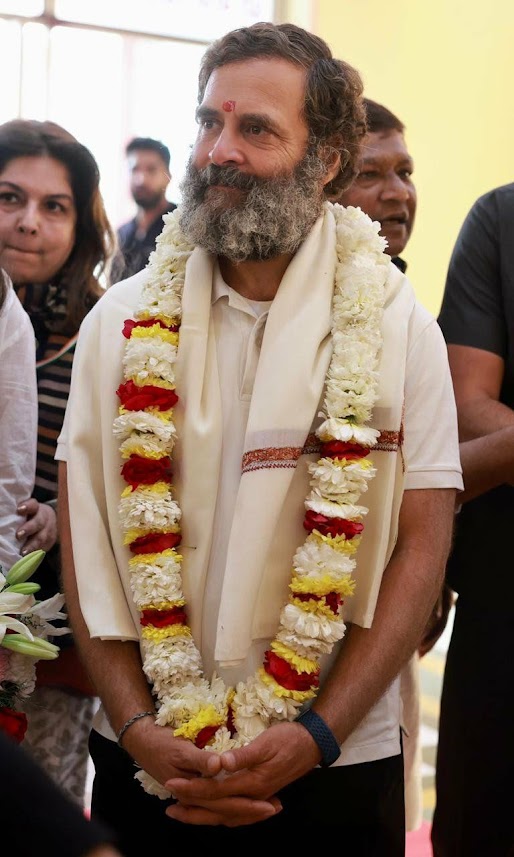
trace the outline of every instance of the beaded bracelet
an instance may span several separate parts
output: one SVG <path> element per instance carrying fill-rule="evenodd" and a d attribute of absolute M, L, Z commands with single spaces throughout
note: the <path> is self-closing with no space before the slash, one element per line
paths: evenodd
<path fill-rule="evenodd" d="M 136 714 L 126 721 L 119 731 L 117 737 L 117 742 L 120 747 L 122 747 L 122 739 L 125 733 L 130 726 L 138 720 L 147 716 L 155 717 L 155 711 L 145 711 Z"/>

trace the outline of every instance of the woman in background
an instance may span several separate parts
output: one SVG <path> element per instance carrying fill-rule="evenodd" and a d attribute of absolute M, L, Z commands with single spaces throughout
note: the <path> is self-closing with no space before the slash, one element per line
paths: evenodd
<path fill-rule="evenodd" d="M 62 127 L 53 123 L 28 120 L 14 120 L 0 125 L 0 264 L 10 276 L 18 296 L 31 321 L 36 339 L 37 377 L 39 415 L 36 475 L 33 496 L 25 495 L 17 510 L 26 517 L 16 533 L 25 553 L 40 548 L 48 552 L 36 575 L 41 588 L 38 598 L 48 598 L 61 589 L 56 514 L 57 488 L 57 465 L 53 458 L 67 403 L 76 338 L 82 320 L 104 291 L 99 279 L 108 272 L 116 242 L 100 196 L 98 167 L 92 154 Z M 37 687 L 27 706 L 29 725 L 24 745 L 68 794 L 83 804 L 88 762 L 87 738 L 96 706 L 95 691 L 79 661 L 71 636 L 59 637 L 60 655 L 55 661 L 39 661 Z"/>
<path fill-rule="evenodd" d="M 20 557 L 20 544 L 15 535 L 24 521 L 18 512 L 18 505 L 33 492 L 36 461 L 37 395 L 33 328 L 14 291 L 10 281 L 0 267 L 0 565 L 5 574 Z"/>

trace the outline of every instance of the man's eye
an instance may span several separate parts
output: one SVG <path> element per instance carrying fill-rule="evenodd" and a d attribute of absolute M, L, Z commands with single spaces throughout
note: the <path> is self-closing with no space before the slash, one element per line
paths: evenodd
<path fill-rule="evenodd" d="M 257 136 L 263 133 L 264 129 L 263 130 L 262 126 L 256 125 L 252 125 L 248 126 L 248 132 L 253 136 Z"/>
<path fill-rule="evenodd" d="M 364 180 L 371 180 L 375 179 L 378 175 L 376 171 L 363 171 L 358 174 L 358 178 Z"/>
<path fill-rule="evenodd" d="M 5 203 L 12 203 L 18 201 L 18 197 L 14 192 L 10 191 L 5 191 L 0 194 L 0 202 Z"/>
<path fill-rule="evenodd" d="M 403 179 L 406 180 L 410 179 L 413 171 L 408 169 L 404 169 L 400 171 L 399 171 L 398 175 Z"/>

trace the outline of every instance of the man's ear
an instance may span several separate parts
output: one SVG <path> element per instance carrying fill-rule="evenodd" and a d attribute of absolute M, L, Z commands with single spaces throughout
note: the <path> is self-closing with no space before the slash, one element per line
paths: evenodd
<path fill-rule="evenodd" d="M 326 167 L 326 171 L 323 183 L 324 187 L 331 182 L 337 175 L 341 168 L 341 147 L 342 141 L 340 135 L 333 137 L 326 143 L 320 147 L 320 157 L 324 160 Z"/>

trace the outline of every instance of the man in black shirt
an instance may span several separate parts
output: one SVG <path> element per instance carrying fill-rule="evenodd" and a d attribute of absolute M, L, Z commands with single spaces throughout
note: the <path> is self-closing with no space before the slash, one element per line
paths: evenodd
<path fill-rule="evenodd" d="M 473 497 L 463 504 L 456 518 L 454 545 L 448 562 L 447 579 L 458 595 L 451 640 L 447 656 L 441 704 L 436 779 L 436 804 L 432 833 L 434 857 L 506 856 L 514 854 L 514 827 L 511 816 L 514 762 L 514 583 L 511 535 L 514 513 L 514 183 L 493 189 L 476 200 L 463 222 L 450 262 L 439 320 L 447 344 L 458 410 L 461 455 L 466 494 L 472 481 L 466 452 L 475 448 Z"/>
<path fill-rule="evenodd" d="M 136 137 L 129 142 L 125 150 L 127 157 L 130 176 L 130 190 L 137 207 L 136 216 L 118 229 L 118 238 L 123 261 L 113 277 L 113 281 L 118 281 L 133 275 L 145 267 L 149 256 L 155 246 L 155 241 L 163 227 L 163 215 L 174 210 L 177 205 L 168 201 L 165 194 L 171 177 L 169 173 L 170 151 L 162 142 L 151 138 Z"/>

